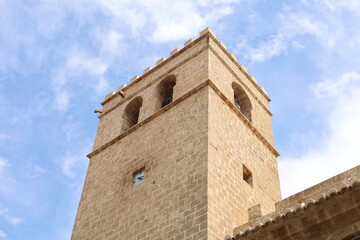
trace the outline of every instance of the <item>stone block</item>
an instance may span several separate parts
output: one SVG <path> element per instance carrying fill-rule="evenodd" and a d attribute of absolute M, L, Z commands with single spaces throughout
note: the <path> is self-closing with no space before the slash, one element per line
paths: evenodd
<path fill-rule="evenodd" d="M 216 39 L 216 36 L 212 30 L 208 27 L 206 28 L 202 31 L 200 32 L 200 36 L 204 36 L 202 35 L 209 33 L 215 37 Z"/>
<path fill-rule="evenodd" d="M 177 47 L 175 50 L 174 48 L 174 50 L 170 52 L 170 57 L 177 53 L 179 50 Z"/>
<path fill-rule="evenodd" d="M 130 79 L 130 83 L 131 83 L 138 79 L 139 77 L 140 76 L 136 75 Z"/>
<path fill-rule="evenodd" d="M 231 57 L 237 62 L 237 59 L 233 53 L 230 53 Z"/>
<path fill-rule="evenodd" d="M 250 75 L 250 79 L 257 84 L 257 81 L 254 76 Z"/>
<path fill-rule="evenodd" d="M 190 39 L 184 43 L 184 47 L 188 46 L 189 44 L 193 42 L 193 39 Z"/>
<path fill-rule="evenodd" d="M 152 68 L 150 65 L 149 67 L 148 67 L 143 71 L 143 75 L 150 71 Z"/>
<path fill-rule="evenodd" d="M 109 99 L 109 98 L 115 94 L 115 92 L 113 91 L 111 92 L 105 96 L 105 100 Z"/>
<path fill-rule="evenodd" d="M 227 49 L 225 45 L 225 44 L 221 41 L 219 42 L 222 47 L 226 49 L 225 50 Z"/>
<path fill-rule="evenodd" d="M 243 64 L 240 64 L 240 69 L 241 69 L 245 72 L 247 73 L 247 70 Z"/>
<path fill-rule="evenodd" d="M 156 66 L 160 64 L 166 60 L 166 59 L 167 58 L 163 57 L 161 58 L 156 62 Z"/>
<path fill-rule="evenodd" d="M 117 91 L 119 92 L 128 85 L 125 84 L 121 84 L 123 85 L 119 86 Z"/>

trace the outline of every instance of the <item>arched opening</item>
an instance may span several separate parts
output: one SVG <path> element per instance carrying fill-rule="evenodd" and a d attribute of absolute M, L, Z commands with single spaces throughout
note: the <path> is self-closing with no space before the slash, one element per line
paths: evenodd
<path fill-rule="evenodd" d="M 127 130 L 138 123 L 139 116 L 141 105 L 142 107 L 142 98 L 140 97 L 136 97 L 129 103 L 128 104 L 125 109 L 123 115 L 123 123 L 122 130 L 123 132 Z"/>
<path fill-rule="evenodd" d="M 157 89 L 158 99 L 158 109 L 162 108 L 169 104 L 173 101 L 173 95 L 174 87 L 176 84 L 176 77 L 173 75 L 171 75 L 162 80 L 159 84 Z"/>
<path fill-rule="evenodd" d="M 251 123 L 252 119 L 251 112 L 252 110 L 252 106 L 250 100 L 248 96 L 244 90 L 239 84 L 233 83 L 232 85 L 234 92 L 234 104 L 243 114 Z"/>

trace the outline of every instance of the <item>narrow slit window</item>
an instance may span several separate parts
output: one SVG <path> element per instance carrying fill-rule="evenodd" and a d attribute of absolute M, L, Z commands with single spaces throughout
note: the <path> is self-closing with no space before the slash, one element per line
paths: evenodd
<path fill-rule="evenodd" d="M 243 166 L 243 180 L 248 183 L 252 188 L 253 186 L 253 177 L 251 172 L 244 164 Z"/>
<path fill-rule="evenodd" d="M 133 186 L 136 186 L 144 181 L 145 174 L 145 170 L 143 167 L 143 169 L 136 171 L 133 175 Z"/>

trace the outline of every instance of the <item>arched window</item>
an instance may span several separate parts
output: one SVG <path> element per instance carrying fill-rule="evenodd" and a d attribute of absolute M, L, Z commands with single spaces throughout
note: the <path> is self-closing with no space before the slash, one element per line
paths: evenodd
<path fill-rule="evenodd" d="M 158 105 L 157 103 L 158 109 L 159 109 L 164 107 L 169 104 L 173 101 L 173 93 L 174 87 L 176 84 L 176 77 L 173 75 L 167 77 L 159 83 L 157 90 L 158 96 Z"/>
<path fill-rule="evenodd" d="M 232 85 L 234 92 L 234 104 L 244 115 L 251 123 L 252 119 L 251 112 L 252 110 L 252 106 L 250 100 L 248 96 L 244 90 L 239 84 L 233 83 Z"/>
<path fill-rule="evenodd" d="M 139 116 L 141 105 L 142 107 L 142 98 L 140 97 L 136 97 L 129 103 L 128 104 L 125 109 L 123 115 L 123 125 L 122 130 L 123 132 L 127 130 L 138 123 Z"/>

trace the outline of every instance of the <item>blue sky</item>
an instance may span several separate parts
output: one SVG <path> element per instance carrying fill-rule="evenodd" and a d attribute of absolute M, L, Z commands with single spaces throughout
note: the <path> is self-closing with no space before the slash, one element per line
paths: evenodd
<path fill-rule="evenodd" d="M 190 38 L 197 38 L 200 31 L 209 26 L 227 47 L 268 92 L 271 99 L 272 122 L 276 146 L 281 155 L 278 160 L 282 192 L 284 197 L 288 196 L 359 164 L 360 102 L 360 0 L 305 0 L 301 1 L 225 0 L 172 1 L 158 0 L 131 1 L 127 0 L 79 0 L 75 1 L 53 0 L 0 0 L 0 145 L 0 239 L 69 239 L 72 229 L 88 163 L 86 156 L 91 150 L 99 120 L 92 110 L 99 107 L 105 95 L 138 74 L 162 57 L 168 57 L 171 50 L 182 47 L 184 42 Z"/>

